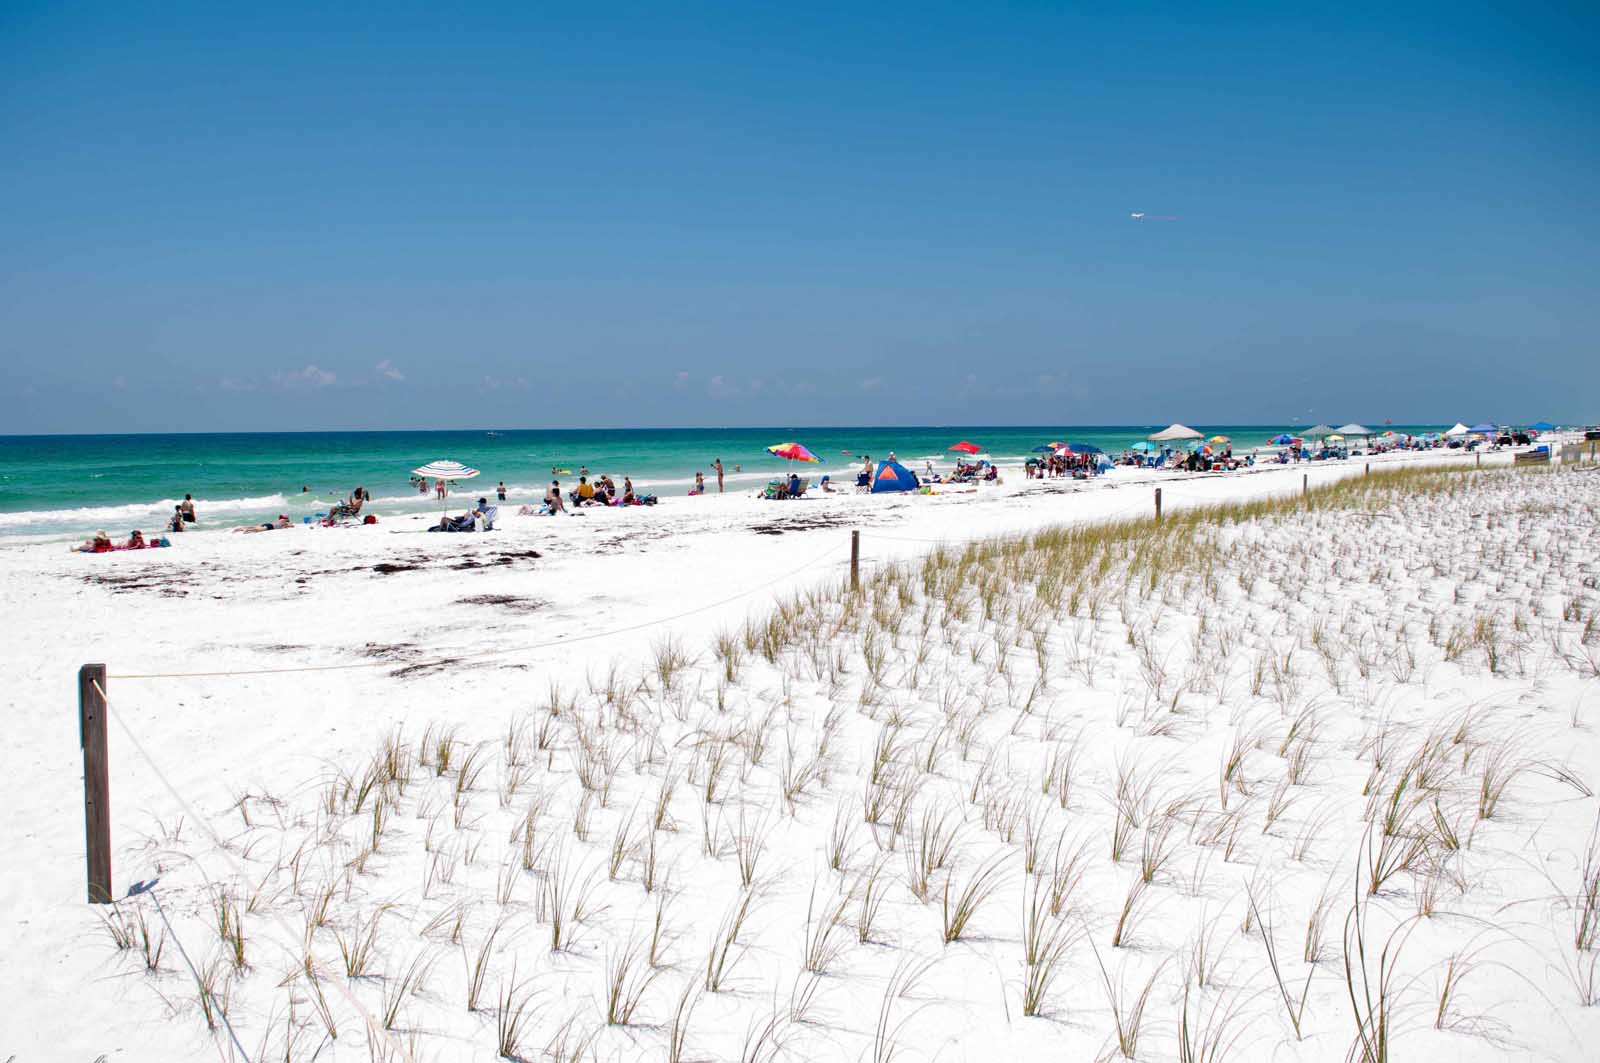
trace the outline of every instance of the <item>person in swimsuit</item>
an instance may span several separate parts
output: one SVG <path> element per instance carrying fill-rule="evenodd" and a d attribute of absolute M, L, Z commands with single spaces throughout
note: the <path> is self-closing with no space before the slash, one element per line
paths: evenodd
<path fill-rule="evenodd" d="M 183 519 L 188 523 L 192 523 L 196 522 L 195 509 L 195 505 L 191 495 L 186 493 L 183 502 L 178 506 L 183 515 Z"/>
<path fill-rule="evenodd" d="M 724 474 L 723 465 L 718 457 L 714 462 L 714 467 L 718 485 L 719 493 L 723 493 L 724 487 Z"/>

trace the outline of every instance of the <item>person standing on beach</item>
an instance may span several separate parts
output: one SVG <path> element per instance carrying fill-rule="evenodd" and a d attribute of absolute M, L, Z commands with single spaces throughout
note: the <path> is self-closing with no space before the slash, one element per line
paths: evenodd
<path fill-rule="evenodd" d="M 507 490 L 503 481 L 498 483 L 497 490 L 497 497 L 499 501 L 505 501 L 507 496 Z"/>
<path fill-rule="evenodd" d="M 444 500 L 447 495 L 447 488 L 445 480 L 442 477 L 435 480 L 435 489 L 436 497 L 440 500 Z"/>
<path fill-rule="evenodd" d="M 723 493 L 724 487 L 724 472 L 720 457 L 714 461 L 714 468 L 718 485 L 719 493 Z"/>

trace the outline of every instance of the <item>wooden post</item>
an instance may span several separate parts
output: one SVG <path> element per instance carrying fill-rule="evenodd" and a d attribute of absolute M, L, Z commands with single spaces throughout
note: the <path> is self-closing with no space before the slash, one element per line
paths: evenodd
<path fill-rule="evenodd" d="M 1303 498 L 1308 497 L 1309 489 L 1309 474 L 1303 474 L 1303 489 L 1302 494 Z"/>
<path fill-rule="evenodd" d="M 1476 463 L 1476 467 L 1481 468 L 1481 451 L 1479 452 L 1475 452 Z"/>
<path fill-rule="evenodd" d="M 107 743 L 107 711 L 105 697 L 106 669 L 104 664 L 84 664 L 79 672 L 80 740 L 83 758 L 84 798 L 86 838 L 87 897 L 89 903 L 112 903 L 109 789 L 109 767 Z"/>
<path fill-rule="evenodd" d="M 860 545 L 860 533 L 858 529 L 851 532 L 850 582 L 852 591 L 859 590 L 859 567 Z"/>
<path fill-rule="evenodd" d="M 1370 476 L 1370 463 L 1366 463 L 1364 475 L 1366 476 Z"/>
<path fill-rule="evenodd" d="M 1155 520 L 1160 523 L 1162 516 L 1162 489 L 1158 486 L 1154 491 L 1155 511 Z"/>

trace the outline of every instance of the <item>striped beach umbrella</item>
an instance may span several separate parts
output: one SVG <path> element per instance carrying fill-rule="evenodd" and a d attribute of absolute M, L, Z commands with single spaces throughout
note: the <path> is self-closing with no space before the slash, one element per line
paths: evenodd
<path fill-rule="evenodd" d="M 451 460 L 436 460 L 411 471 L 412 475 L 419 477 L 452 481 L 472 479 L 480 475 L 480 471 Z"/>

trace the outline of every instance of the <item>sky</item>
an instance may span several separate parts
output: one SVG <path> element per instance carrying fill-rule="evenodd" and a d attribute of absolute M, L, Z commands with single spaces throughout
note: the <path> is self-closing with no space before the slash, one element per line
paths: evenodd
<path fill-rule="evenodd" d="M 0 433 L 763 425 L 1231 423 L 1600 420 L 1600 215 L 1594 202 L 1600 161 L 1600 8 L 1592 4 L 893 4 L 53 4 L 0 2 Z"/>

